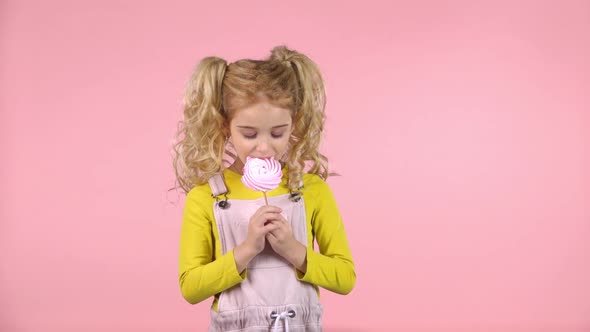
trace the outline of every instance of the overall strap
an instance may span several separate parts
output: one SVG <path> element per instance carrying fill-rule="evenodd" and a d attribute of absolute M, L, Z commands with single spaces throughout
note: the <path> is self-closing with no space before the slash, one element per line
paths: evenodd
<path fill-rule="evenodd" d="M 304 187 L 303 184 L 303 180 L 301 179 L 298 184 L 298 186 L 297 191 L 294 192 L 293 190 L 289 189 L 290 195 L 289 199 L 293 202 L 297 202 L 301 199 L 302 195 L 303 194 L 299 191 Z"/>
<path fill-rule="evenodd" d="M 211 188 L 214 197 L 227 193 L 228 191 L 223 178 L 221 174 L 216 174 L 209 178 L 208 182 Z"/>

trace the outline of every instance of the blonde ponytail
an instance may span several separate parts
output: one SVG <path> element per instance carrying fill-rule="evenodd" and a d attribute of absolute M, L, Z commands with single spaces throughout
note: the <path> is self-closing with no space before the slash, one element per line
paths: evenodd
<path fill-rule="evenodd" d="M 206 57 L 199 62 L 192 74 L 186 88 L 183 100 L 183 120 L 179 122 L 179 126 L 174 147 L 175 156 L 173 162 L 178 184 L 186 194 L 196 185 L 205 183 L 211 175 L 221 172 L 223 168 L 222 160 L 225 147 L 225 138 L 224 131 L 219 129 L 225 127 L 225 120 L 222 107 L 222 88 L 223 80 L 227 67 L 227 61 L 217 57 Z"/>
<path fill-rule="evenodd" d="M 291 147 L 287 162 L 289 169 L 289 187 L 294 191 L 301 178 L 307 161 L 310 168 L 307 172 L 316 174 L 326 180 L 328 176 L 328 159 L 319 152 L 319 145 L 324 128 L 326 97 L 322 76 L 316 64 L 309 57 L 283 46 L 279 46 L 272 49 L 270 59 L 291 67 L 297 79 L 298 88 L 295 98 L 295 113 L 293 119 L 294 129 L 290 143 Z"/>

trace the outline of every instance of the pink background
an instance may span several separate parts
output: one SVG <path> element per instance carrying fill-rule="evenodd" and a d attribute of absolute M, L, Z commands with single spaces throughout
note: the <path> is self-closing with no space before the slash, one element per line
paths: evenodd
<path fill-rule="evenodd" d="M 180 295 L 177 272 L 178 243 L 184 195 L 166 192 L 173 184 L 170 146 L 181 112 L 182 91 L 192 68 L 202 56 L 217 55 L 230 60 L 265 57 L 273 46 L 284 43 L 314 58 L 324 73 L 328 96 L 326 141 L 322 147 L 341 176 L 329 179 L 344 217 L 357 268 L 357 286 L 347 297 L 323 291 L 325 331 L 590 331 L 590 1 L 428 1 L 297 2 L 296 7 L 280 1 L 205 2 L 31 1 L 3 0 L 0 4 L 0 143 L 2 157 L 0 195 L 0 331 L 204 331 L 208 325 L 210 300 L 191 307 Z"/>

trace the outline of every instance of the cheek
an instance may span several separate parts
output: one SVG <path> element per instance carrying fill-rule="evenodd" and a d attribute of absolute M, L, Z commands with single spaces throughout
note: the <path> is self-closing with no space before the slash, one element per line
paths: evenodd
<path fill-rule="evenodd" d="M 279 151 L 280 150 L 282 152 L 288 148 L 288 146 L 289 138 L 287 137 L 288 138 L 281 139 L 279 143 L 278 141 L 277 147 Z"/>
<path fill-rule="evenodd" d="M 249 150 L 242 145 L 236 142 L 233 143 L 233 148 L 239 160 L 240 159 L 244 164 L 245 162 L 246 157 L 249 153 Z"/>
<path fill-rule="evenodd" d="M 233 144 L 234 148 L 237 153 L 237 154 L 241 159 L 245 159 L 246 156 L 251 155 L 253 150 L 255 149 L 255 145 L 254 140 L 249 140 L 242 137 L 237 137 L 237 139 L 234 139 Z"/>
<path fill-rule="evenodd" d="M 240 153 L 249 149 L 250 144 L 251 145 L 249 141 L 243 138 L 237 138 L 233 140 L 233 144 L 236 151 Z"/>

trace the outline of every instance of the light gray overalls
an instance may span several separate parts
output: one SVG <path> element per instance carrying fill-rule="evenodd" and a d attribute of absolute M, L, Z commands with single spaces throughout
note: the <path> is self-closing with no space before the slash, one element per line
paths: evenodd
<path fill-rule="evenodd" d="M 265 243 L 265 249 L 252 260 L 247 267 L 247 278 L 240 283 L 222 292 L 218 301 L 218 313 L 211 309 L 211 324 L 208 331 L 322 331 L 321 320 L 323 310 L 318 298 L 316 290 L 311 284 L 299 281 L 296 277 L 295 268 L 286 260 L 274 252 L 269 243 Z M 256 210 L 265 204 L 264 198 L 252 200 L 227 199 L 228 190 L 221 175 L 215 175 L 208 181 L 216 201 L 213 208 L 223 255 L 246 239 L 250 217 L 254 214 Z M 268 197 L 268 204 L 280 207 L 286 220 L 290 223 L 295 239 L 307 247 L 307 232 L 305 208 L 303 198 L 293 198 L 290 194 Z M 219 200 L 220 195 L 225 195 L 225 200 Z"/>

